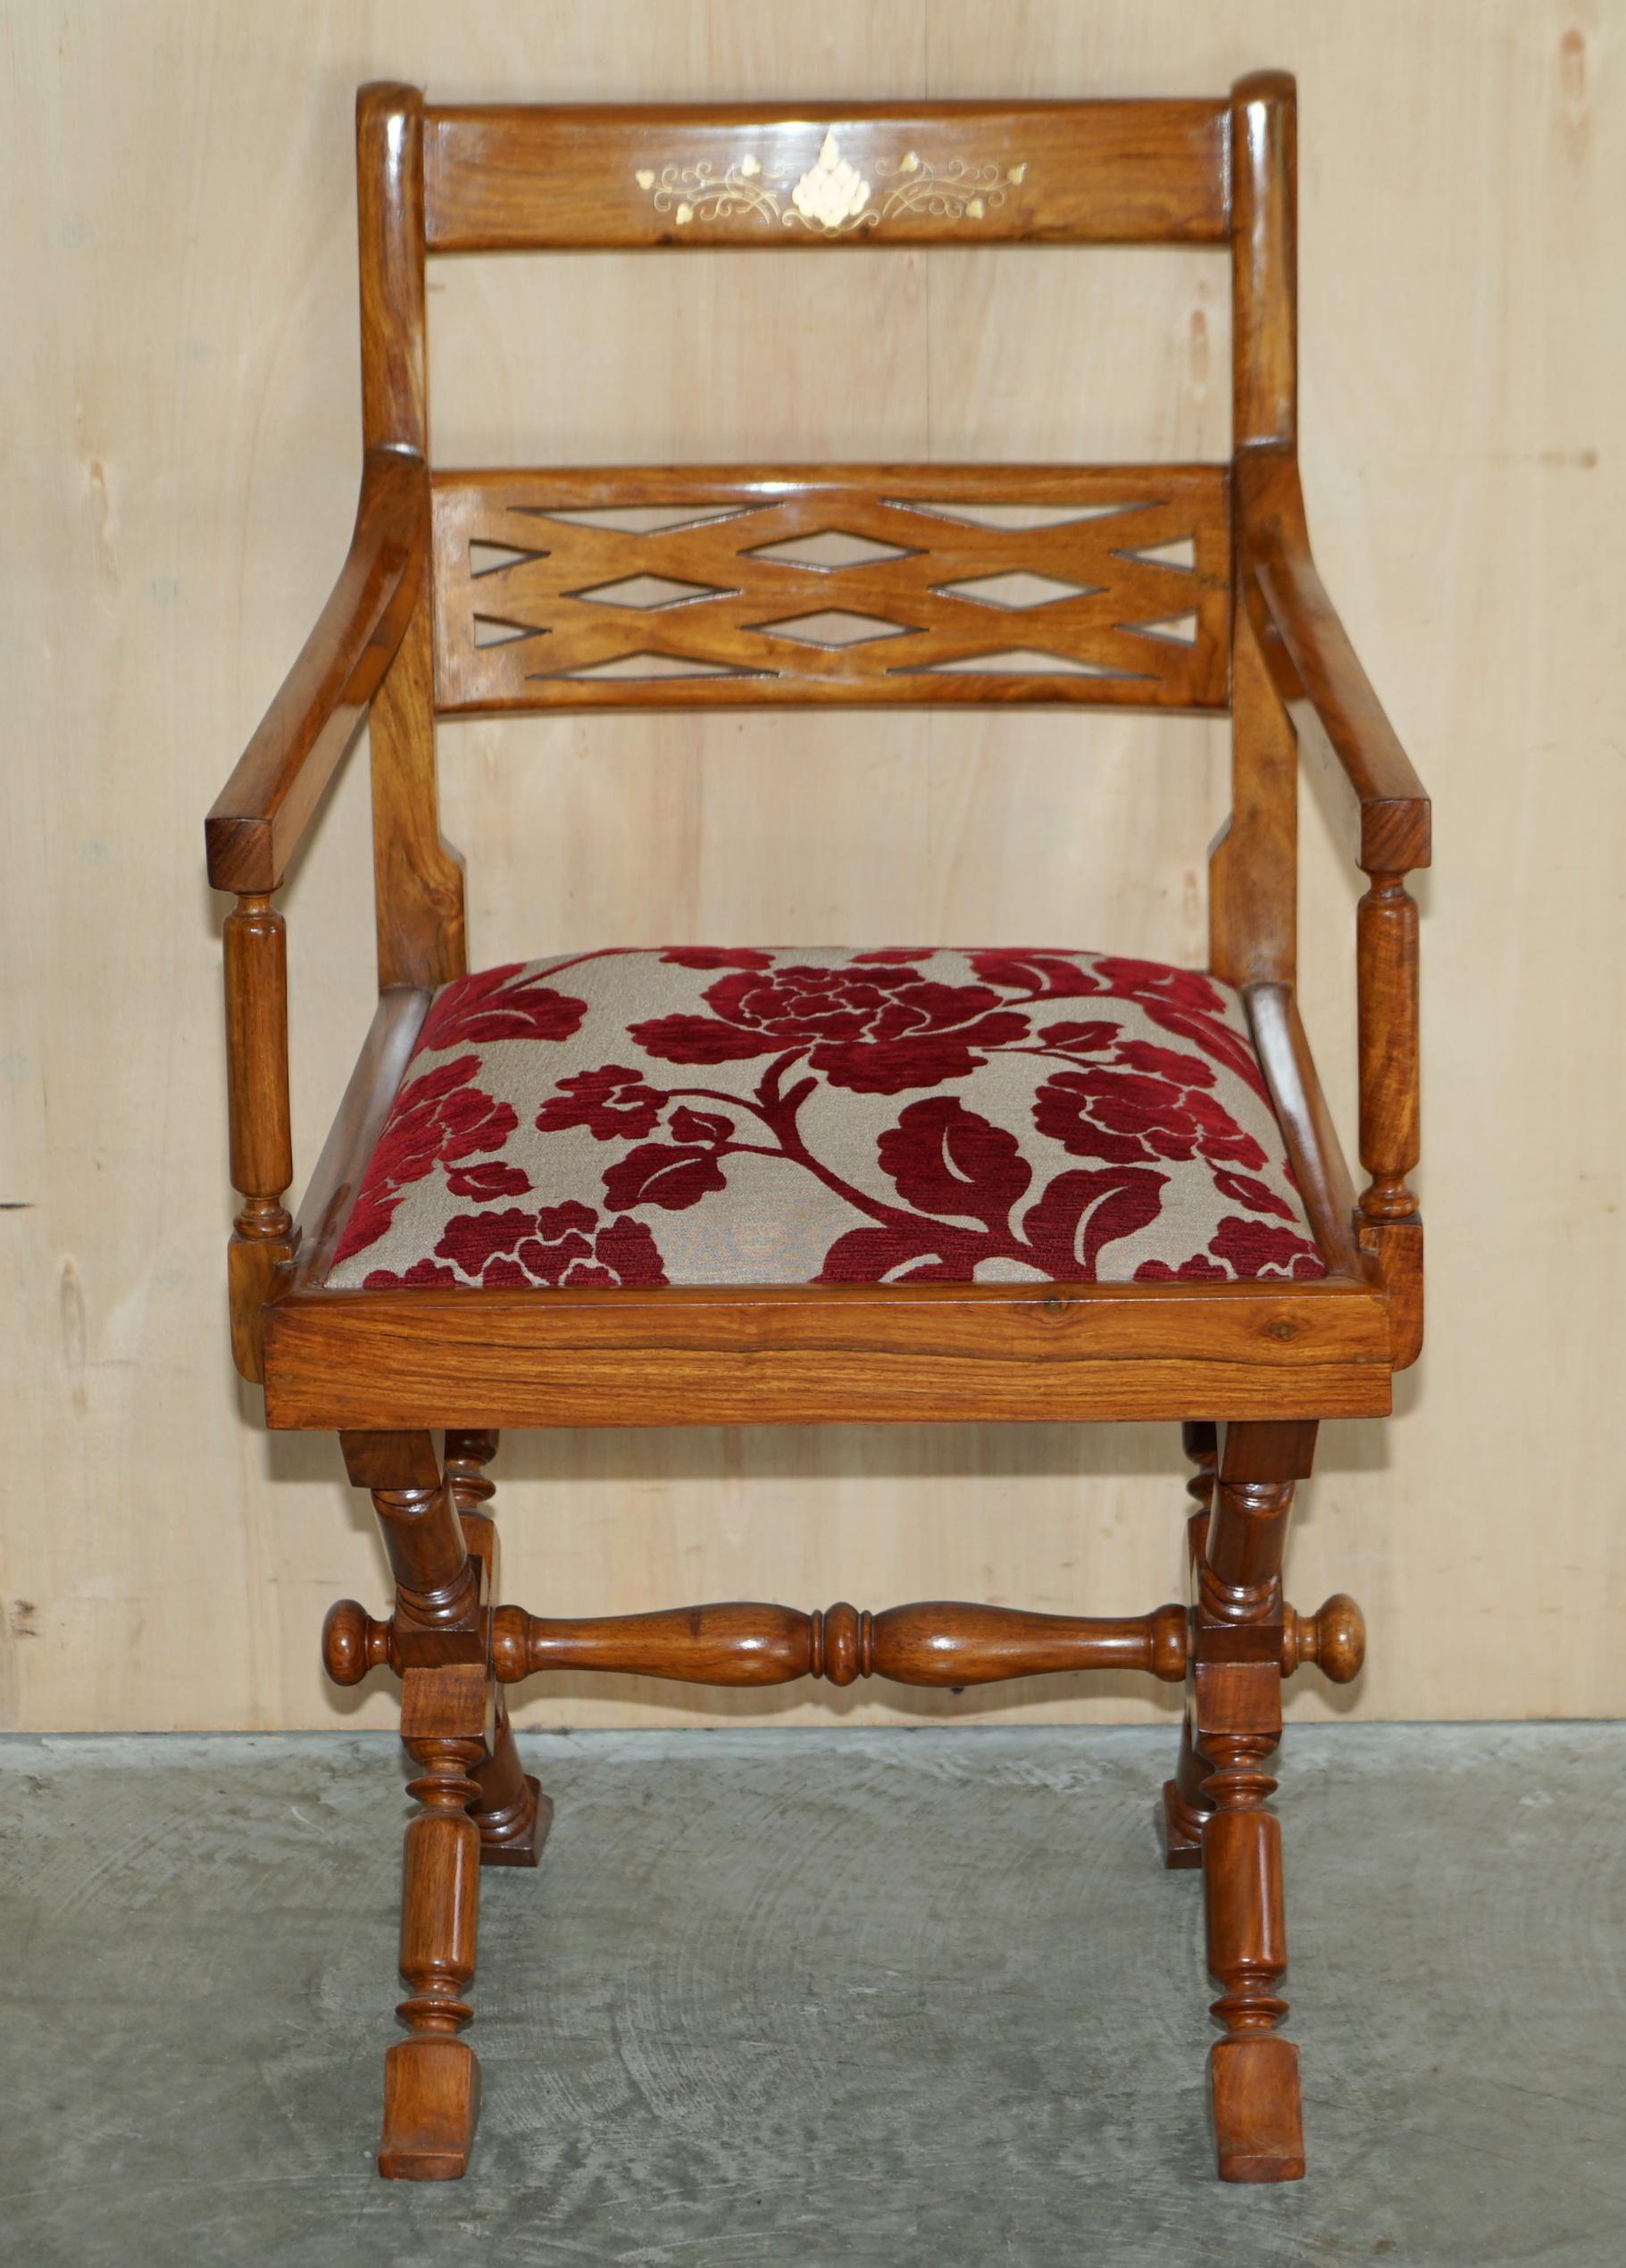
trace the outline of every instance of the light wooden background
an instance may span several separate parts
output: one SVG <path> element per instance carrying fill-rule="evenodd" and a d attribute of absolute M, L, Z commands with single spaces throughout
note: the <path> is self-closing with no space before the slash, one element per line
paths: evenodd
<path fill-rule="evenodd" d="M 227 1358 L 219 913 L 201 878 L 201 815 L 324 596 L 346 539 L 358 464 L 350 102 L 367 76 L 413 78 L 442 98 L 1194 92 L 1266 63 L 1300 74 L 1305 487 L 1322 566 L 1436 799 L 1440 866 L 1423 887 L 1431 1341 L 1389 1427 L 1330 1426 L 1289 1558 L 1293 1597 L 1355 1589 L 1374 1630 L 1363 1713 L 1421 1717 L 1606 1714 L 1625 1705 L 1621 996 L 1626 944 L 1622 246 L 1626 127 L 1619 0 L 1299 0 L 576 1 L 571 4 L 14 0 L 4 10 L 0 671 L 6 743 L 0 1139 L 4 1141 L 0 1722 L 33 1728 L 329 1725 L 340 1720 L 315 1659 L 321 1613 L 344 1590 L 382 1602 L 382 1562 L 329 1439 L 265 1437 Z M 470 724 L 442 730 L 447 830 L 469 854 L 475 953 L 486 961 L 594 941 L 1046 942 L 1202 957 L 1202 850 L 1221 810 L 1222 737 L 1183 720 L 888 716 Z M 433 272 L 435 440 L 445 462 L 1222 454 L 1228 443 L 1226 266 L 1219 255 L 959 251 L 755 261 L 738 255 L 471 263 Z M 516 1437 L 499 1463 L 509 1595 L 538 1611 L 598 1613 L 745 1593 L 813 1605 L 953 1594 L 1070 1611 L 1138 1611 L 1175 1589 L 1183 1472 L 1172 1430 L 964 1429 Z M 364 767 L 354 759 L 288 890 L 302 1178 L 365 1027 L 371 984 Z M 730 1704 L 676 1688 L 530 1688 L 529 1723 L 906 1717 L 920 1696 L 802 1688 Z M 1313 805 L 1305 818 L 1308 1019 L 1346 1126 L 1350 1122 L 1353 887 Z M 932 1716 L 1135 1717 L 1173 1703 L 1163 1691 L 1046 1682 L 930 1705 Z M 384 1722 L 394 1702 L 369 1688 L 353 1714 Z M 1308 1676 L 1294 1712 L 1330 1705 Z"/>

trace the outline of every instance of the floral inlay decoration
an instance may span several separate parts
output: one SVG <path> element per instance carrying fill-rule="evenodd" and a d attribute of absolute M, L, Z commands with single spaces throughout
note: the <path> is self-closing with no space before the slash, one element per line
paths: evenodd
<path fill-rule="evenodd" d="M 638 168 L 634 178 L 661 214 L 670 213 L 678 228 L 753 215 L 768 227 L 802 228 L 829 237 L 857 233 L 911 214 L 954 222 L 980 221 L 1005 204 L 1009 190 L 1023 183 L 1026 162 L 1009 166 L 955 159 L 939 167 L 906 149 L 896 162 L 877 161 L 873 183 L 843 154 L 836 130 L 827 130 L 817 158 L 795 181 L 771 181 L 757 157 L 747 153 L 721 171 L 705 159 L 688 167 Z"/>

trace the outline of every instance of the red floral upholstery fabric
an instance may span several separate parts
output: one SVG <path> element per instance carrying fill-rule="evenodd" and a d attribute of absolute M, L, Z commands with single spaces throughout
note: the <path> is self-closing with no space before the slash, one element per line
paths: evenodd
<path fill-rule="evenodd" d="M 1133 958 L 1054 951 L 682 949 L 608 951 L 494 969 L 450 983 L 436 996 L 349 1219 L 329 1280 L 333 1286 L 513 1286 L 1281 1279 L 1325 1274 L 1293 1184 L 1238 994 L 1205 975 Z"/>

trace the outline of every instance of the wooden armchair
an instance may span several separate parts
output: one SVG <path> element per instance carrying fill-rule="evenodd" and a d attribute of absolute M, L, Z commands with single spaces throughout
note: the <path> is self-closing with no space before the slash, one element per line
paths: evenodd
<path fill-rule="evenodd" d="M 1405 878 L 1429 860 L 1429 803 L 1327 601 L 1307 548 L 1296 458 L 1294 85 L 1264 73 L 1217 99 L 730 109 L 432 108 L 406 86 L 366 87 L 357 104 L 364 464 L 351 554 L 315 630 L 206 821 L 210 880 L 238 901 L 224 924 L 232 1180 L 244 1198 L 229 1253 L 233 1352 L 274 1427 L 337 1429 L 351 1482 L 372 1492 L 396 1587 L 387 1620 L 341 1601 L 323 1633 L 329 1675 L 398 1674 L 418 1810 L 405 1832 L 403 2039 L 387 2055 L 381 2172 L 426 2180 L 463 2174 L 477 2115 L 478 2062 L 467 2043 L 479 1864 L 534 1864 L 552 1807 L 518 1764 L 503 1688 L 562 1667 L 748 1686 L 811 1676 L 950 1685 L 1127 1664 L 1187 1687 L 1186 1723 L 1162 1809 L 1168 1864 L 1202 1868 L 1219 2024 L 1210 2072 L 1221 2178 L 1282 2180 L 1304 2172 L 1297 2048 L 1280 2035 L 1286 1956 L 1278 1822 L 1266 1807 L 1285 1678 L 1305 1662 L 1352 1678 L 1364 1641 L 1352 1601 L 1297 1615 L 1280 1590 L 1287 1518 L 1322 1418 L 1380 1417 L 1422 1339 L 1416 915 Z M 460 864 L 438 832 L 436 718 L 513 709 L 1013 701 L 1168 706 L 1232 716 L 1232 816 L 1211 855 L 1208 971 L 1072 950 L 620 949 L 468 974 Z M 424 382 L 425 256 L 504 248 L 1171 241 L 1230 249 L 1234 295 L 1234 454 L 1228 464 L 430 471 Z M 503 1427 L 1038 1419 L 1180 1421 L 1192 1463 L 1188 1605 L 1114 1622 L 931 1602 L 868 1613 L 731 1603 L 582 1622 L 500 1605 L 488 1466 Z M 364 714 L 371 719 L 379 1007 L 302 1208 L 292 1219 L 283 921 L 271 904 L 295 847 Z M 1368 887 L 1357 921 L 1362 1193 L 1355 1197 L 1294 1003 L 1297 745 L 1333 777 Z"/>

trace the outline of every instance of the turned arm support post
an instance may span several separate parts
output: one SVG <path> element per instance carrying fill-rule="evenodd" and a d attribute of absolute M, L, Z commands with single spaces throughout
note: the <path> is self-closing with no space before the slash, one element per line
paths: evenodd
<path fill-rule="evenodd" d="M 1310 553 L 1296 460 L 1289 448 L 1267 446 L 1238 454 L 1236 472 L 1238 604 L 1247 606 L 1272 679 L 1299 740 L 1339 788 L 1353 858 L 1369 880 L 1357 911 L 1360 1156 L 1369 1179 L 1356 1210 L 1356 1239 L 1375 1262 L 1389 1295 L 1394 1368 L 1407 1368 L 1421 1349 L 1422 1325 L 1422 1223 L 1408 1178 L 1420 1161 L 1419 921 L 1405 878 L 1431 861 L 1430 807 L 1427 794 L 1388 721 L 1320 581 Z"/>
<path fill-rule="evenodd" d="M 223 930 L 232 1184 L 243 1197 L 228 1262 L 234 1357 L 242 1374 L 254 1382 L 263 1377 L 261 1317 L 275 1270 L 292 1257 L 292 1228 L 282 1198 L 291 1181 L 285 922 L 271 903 L 296 844 L 399 647 L 421 583 L 428 542 L 428 478 L 421 458 L 404 451 L 376 447 L 367 452 L 354 534 L 338 582 L 308 640 L 204 822 L 209 878 L 214 887 L 238 894 Z"/>
<path fill-rule="evenodd" d="M 233 1356 L 242 1375 L 252 1381 L 262 1379 L 261 1313 L 274 1271 L 292 1258 L 296 1231 L 282 1200 L 293 1177 L 288 1074 L 285 923 L 266 893 L 242 894 L 223 926 L 230 1177 L 242 1199 L 228 1252 Z"/>

